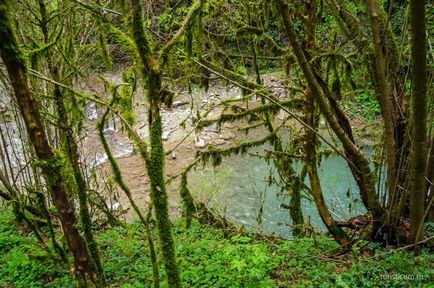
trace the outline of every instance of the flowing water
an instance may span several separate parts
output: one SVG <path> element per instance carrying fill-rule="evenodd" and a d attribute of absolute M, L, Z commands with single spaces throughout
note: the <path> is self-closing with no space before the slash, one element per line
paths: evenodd
<path fill-rule="evenodd" d="M 292 238 L 289 210 L 282 207 L 289 204 L 290 196 L 275 185 L 268 186 L 269 173 L 278 177 L 273 164 L 269 163 L 258 157 L 244 156 L 232 156 L 224 159 L 222 164 L 215 169 L 207 167 L 192 172 L 189 178 L 189 187 L 192 193 L 213 207 L 218 209 L 228 218 L 251 229 L 258 230 L 268 233 L 275 233 L 286 238 Z M 340 157 L 323 159 L 318 169 L 325 200 L 328 206 L 336 220 L 343 220 L 366 212 L 360 200 L 358 187 L 345 160 Z M 320 218 L 313 201 L 302 199 L 302 207 L 306 223 L 309 220 L 313 227 L 325 232 L 325 227 Z M 262 219 L 262 225 L 259 224 L 258 217 L 261 204 L 263 208 Z M 293 166 L 297 171 L 301 171 L 301 164 L 297 163 Z M 269 147 L 263 146 L 255 150 L 256 154 Z M 307 176 L 305 182 L 309 183 Z"/>

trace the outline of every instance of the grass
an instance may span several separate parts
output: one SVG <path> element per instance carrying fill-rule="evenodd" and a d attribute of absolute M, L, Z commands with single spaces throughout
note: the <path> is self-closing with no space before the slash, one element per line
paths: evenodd
<path fill-rule="evenodd" d="M 411 252 L 406 250 L 387 254 L 389 250 L 367 243 L 362 243 L 366 248 L 354 248 L 352 254 L 333 259 L 325 257 L 326 252 L 337 247 L 336 243 L 325 236 L 320 236 L 292 241 L 282 240 L 259 239 L 251 235 L 237 235 L 225 238 L 225 232 L 194 221 L 190 230 L 185 230 L 185 224 L 181 220 L 173 225 L 182 280 L 185 287 L 429 287 L 433 279 L 433 254 L 426 247 L 417 258 Z M 22 231 L 15 224 L 11 213 L 0 214 L 0 287 L 75 287 L 75 282 L 67 268 L 63 266 L 41 247 L 30 232 Z M 100 247 L 107 279 L 107 287 L 152 287 L 152 275 L 149 256 L 144 231 L 138 223 L 122 226 L 95 233 Z M 162 287 L 167 287 L 163 270 L 160 262 Z"/>

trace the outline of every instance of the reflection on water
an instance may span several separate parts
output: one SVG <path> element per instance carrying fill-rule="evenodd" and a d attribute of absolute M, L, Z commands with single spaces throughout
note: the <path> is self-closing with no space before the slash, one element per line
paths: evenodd
<path fill-rule="evenodd" d="M 291 238 L 291 222 L 288 209 L 281 208 L 281 204 L 289 205 L 290 195 L 282 195 L 279 188 L 275 185 L 268 186 L 267 180 L 271 172 L 277 176 L 273 163 L 268 164 L 263 160 L 257 157 L 241 156 L 224 158 L 222 165 L 215 169 L 206 167 L 192 172 L 189 177 L 189 187 L 193 194 L 200 199 L 207 201 L 209 205 L 219 209 L 230 219 L 253 229 L 259 229 L 257 218 L 259 209 L 261 205 L 261 194 L 264 195 L 262 223 L 262 231 L 269 233 L 276 233 L 286 238 Z M 350 170 L 345 161 L 339 157 L 323 159 L 319 170 L 319 174 L 325 199 L 335 219 L 340 220 L 348 219 L 349 217 L 365 213 L 365 210 L 359 199 L 359 190 Z M 302 206 L 306 222 L 310 219 L 311 224 L 321 230 L 326 230 L 316 210 L 315 204 L 307 199 L 302 199 Z M 297 164 L 295 168 L 300 171 L 301 165 Z M 259 154 L 264 148 L 256 150 Z M 306 176 L 306 182 L 310 181 Z"/>

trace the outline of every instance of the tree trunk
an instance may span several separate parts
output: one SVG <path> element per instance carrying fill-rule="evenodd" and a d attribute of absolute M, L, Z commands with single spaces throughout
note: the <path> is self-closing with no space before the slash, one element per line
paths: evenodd
<path fill-rule="evenodd" d="M 408 102 L 405 90 L 405 83 L 406 75 L 404 67 L 402 66 L 400 57 L 388 16 L 378 1 L 371 1 L 375 15 L 376 29 L 380 31 L 380 37 L 382 50 L 380 55 L 387 56 L 387 64 L 384 70 L 379 69 L 376 63 L 375 51 L 370 44 L 368 33 L 360 23 L 349 10 L 344 1 L 334 0 L 329 0 L 332 13 L 344 33 L 349 41 L 353 41 L 357 49 L 361 55 L 365 55 L 365 62 L 368 70 L 373 71 L 370 74 L 376 93 L 381 97 L 380 84 L 377 78 L 378 73 L 385 75 L 389 83 L 388 96 L 388 100 L 390 107 L 387 113 L 392 113 L 393 125 L 392 130 L 389 126 L 386 134 L 391 135 L 393 130 L 395 146 L 395 160 L 395 172 L 391 171 L 389 177 L 396 173 L 394 188 L 399 195 L 392 198 L 399 198 L 402 193 L 402 189 L 405 185 L 409 159 L 408 125 Z M 389 139 L 391 137 L 386 137 L 387 144 L 389 148 L 389 154 L 388 159 L 392 159 L 390 151 L 392 151 Z M 380 103 L 382 107 L 386 106 L 383 96 Z M 398 210 L 398 207 L 390 207 L 388 208 Z M 391 116 L 384 116 L 385 119 Z M 394 201 L 396 206 L 398 201 Z M 388 122 L 386 124 L 390 126 Z"/>
<path fill-rule="evenodd" d="M 160 113 L 160 107 L 162 103 L 162 77 L 157 60 L 153 58 L 150 46 L 146 38 L 144 33 L 141 4 L 139 0 L 132 0 L 132 19 L 131 23 L 132 35 L 139 53 L 139 57 L 143 81 L 146 81 L 148 91 L 147 95 L 148 105 L 148 119 L 150 143 L 150 152 L 145 162 L 151 186 L 151 197 L 153 206 L 155 210 L 156 219 L 163 259 L 168 280 L 168 286 L 173 288 L 182 287 L 177 263 L 173 237 L 171 231 L 171 223 L 169 219 L 167 194 L 164 176 L 164 150 L 162 136 L 162 121 Z M 162 53 L 164 56 L 167 52 Z"/>
<path fill-rule="evenodd" d="M 412 143 L 411 148 L 410 181 L 409 185 L 410 193 L 410 236 L 413 243 L 420 241 L 424 236 L 423 222 L 426 187 L 425 173 L 427 160 L 427 99 L 426 94 L 427 90 L 426 45 L 427 47 L 425 20 L 425 2 L 421 0 L 410 0 L 410 20 L 412 40 L 411 44 L 412 72 L 411 119 L 411 129 Z"/>
<path fill-rule="evenodd" d="M 46 183 L 49 188 L 60 219 L 66 240 L 74 258 L 76 272 L 82 275 L 84 279 L 89 278 L 93 281 L 94 277 L 91 267 L 88 254 L 84 240 L 80 235 L 76 227 L 77 223 L 74 206 L 69 201 L 65 188 L 65 184 L 59 171 L 62 164 L 60 159 L 52 151 L 42 124 L 37 106 L 31 94 L 27 81 L 26 70 L 24 64 L 24 60 L 18 47 L 12 27 L 12 20 L 9 16 L 9 2 L 5 0 L 0 0 L 0 38 L 2 39 L 0 43 L 1 55 L 8 72 L 15 94 L 16 99 L 25 123 L 30 138 L 38 158 L 41 162 L 41 168 L 45 178 Z"/>
<path fill-rule="evenodd" d="M 321 89 L 316 79 L 313 67 L 308 65 L 306 56 L 300 43 L 292 24 L 287 4 L 282 0 L 274 0 L 282 17 L 285 28 L 287 29 L 287 33 L 295 54 L 306 77 L 309 87 L 306 93 L 305 112 L 310 127 L 315 127 L 314 98 L 318 101 L 326 118 L 334 129 L 335 133 L 339 136 L 345 134 L 337 120 L 330 110 L 330 108 L 321 94 Z M 316 144 L 316 136 L 311 129 L 306 129 L 306 159 L 311 188 L 315 203 L 321 218 L 330 232 L 339 244 L 347 244 L 349 239 L 345 232 L 337 226 L 331 215 L 323 196 L 317 169 Z M 311 24 L 306 27 L 306 40 L 309 41 L 309 49 L 313 44 L 312 34 L 315 27 Z M 309 13 L 311 17 L 316 14 Z M 308 21 L 314 21 L 314 19 L 308 19 Z M 339 134 L 335 132 L 340 129 Z"/>
<path fill-rule="evenodd" d="M 84 236 L 94 267 L 98 275 L 100 283 L 104 283 L 104 274 L 100 258 L 97 244 L 93 236 L 91 219 L 88 206 L 87 195 L 87 186 L 79 164 L 79 156 L 76 142 L 65 104 L 65 94 L 59 86 L 54 86 L 53 94 L 57 111 L 58 127 L 60 144 L 67 156 L 68 160 L 71 164 L 76 185 L 75 189 L 78 196 L 80 207 L 79 212 L 81 224 L 83 228 Z M 43 0 L 38 0 L 39 7 L 39 11 L 41 15 L 40 25 L 44 38 L 44 44 L 50 44 L 48 25 L 49 18 L 47 12 L 46 5 Z M 54 66 L 53 55 L 52 51 L 47 50 L 46 60 L 49 72 L 54 81 L 59 81 L 60 77 L 59 68 Z"/>
<path fill-rule="evenodd" d="M 153 272 L 153 280 L 154 288 L 159 288 L 159 274 L 157 258 L 155 248 L 149 223 L 150 214 L 145 218 L 134 200 L 130 189 L 124 180 L 119 166 L 112 153 L 109 146 L 104 134 L 104 128 L 107 123 L 107 118 L 109 111 L 107 108 L 101 119 L 97 124 L 98 134 L 104 150 L 106 154 L 111 167 L 114 178 L 114 180 L 125 194 L 127 197 L 130 203 L 140 220 L 146 230 L 147 241 L 148 243 Z M 116 99 L 112 99 L 112 103 L 117 100 Z"/>
<path fill-rule="evenodd" d="M 300 43 L 292 22 L 288 6 L 284 0 L 274 0 L 282 17 L 284 25 L 286 29 L 289 40 L 307 81 L 312 94 L 319 106 L 322 113 L 332 129 L 342 143 L 344 149 L 349 161 L 347 161 L 349 165 L 358 170 L 358 174 L 362 179 L 365 188 L 361 197 L 365 204 L 367 209 L 372 212 L 375 219 L 380 219 L 384 212 L 378 200 L 378 196 L 376 192 L 375 181 L 369 166 L 369 161 L 359 147 L 357 147 L 342 127 L 329 104 L 322 94 L 320 85 L 316 78 L 314 70 L 309 61 Z"/>
<path fill-rule="evenodd" d="M 434 222 L 434 205 L 432 205 L 434 197 L 434 132 L 433 134 L 430 143 L 430 151 L 428 155 L 427 165 L 426 170 L 426 178 L 428 181 L 426 187 L 426 191 L 430 192 L 430 194 L 427 194 L 426 201 L 426 208 L 424 208 L 429 210 L 429 212 L 428 216 L 426 220 L 431 221 L 429 222 Z"/>
<path fill-rule="evenodd" d="M 173 237 L 171 233 L 171 223 L 169 219 L 167 194 L 164 176 L 164 150 L 162 136 L 162 121 L 159 109 L 161 96 L 161 74 L 153 69 L 149 73 L 148 84 L 148 97 L 150 104 L 148 112 L 148 119 L 150 138 L 150 154 L 146 162 L 147 171 L 151 184 L 151 195 L 152 201 L 155 211 L 162 253 L 168 280 L 169 287 L 182 287 L 179 275 L 178 266 L 176 260 Z"/>
<path fill-rule="evenodd" d="M 378 97 L 381 108 L 384 122 L 385 133 L 384 137 L 385 145 L 387 169 L 387 183 L 391 205 L 393 207 L 395 206 L 398 200 L 395 194 L 397 182 L 396 180 L 397 174 L 394 125 L 394 120 L 391 103 L 389 97 L 391 96 L 389 85 L 387 78 L 386 61 L 384 53 L 383 55 L 384 42 L 382 38 L 378 17 L 379 12 L 377 10 L 376 0 L 368 0 L 366 3 L 372 29 L 375 51 L 376 76 L 375 77 L 378 88 Z"/>

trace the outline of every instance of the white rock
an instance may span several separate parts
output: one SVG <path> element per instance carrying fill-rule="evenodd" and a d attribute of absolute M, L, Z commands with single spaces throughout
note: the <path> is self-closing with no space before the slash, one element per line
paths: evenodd
<path fill-rule="evenodd" d="M 171 132 L 172 131 L 165 131 L 164 133 L 163 131 L 162 138 L 165 142 L 166 141 L 167 141 Z"/>
<path fill-rule="evenodd" d="M 278 115 L 277 118 L 279 120 L 281 120 L 285 119 L 286 115 L 287 117 L 287 112 L 286 112 L 282 110 L 280 110 Z"/>
<path fill-rule="evenodd" d="M 206 143 L 205 142 L 202 138 L 198 137 L 197 137 L 195 141 L 195 147 L 198 148 L 202 148 L 206 147 Z"/>
<path fill-rule="evenodd" d="M 0 112 L 2 113 L 7 111 L 7 107 L 5 103 L 1 102 L 0 103 Z"/>
<path fill-rule="evenodd" d="M 103 154 L 99 153 L 97 153 L 94 158 L 94 159 L 91 160 L 90 165 L 92 167 L 97 167 L 104 163 L 108 160 L 108 156 L 104 153 Z"/>
<path fill-rule="evenodd" d="M 110 135 L 115 133 L 117 131 L 113 128 L 115 127 L 108 127 L 103 130 L 104 134 L 108 134 Z"/>
<path fill-rule="evenodd" d="M 204 140 L 207 141 L 211 140 L 211 136 L 207 133 L 203 133 L 200 137 Z"/>
<path fill-rule="evenodd" d="M 111 210 L 115 211 L 119 209 L 121 205 L 119 205 L 121 204 L 116 202 L 111 205 Z"/>
<path fill-rule="evenodd" d="M 115 157 L 118 157 L 126 155 L 132 154 L 134 150 L 134 147 L 129 143 L 124 143 L 118 139 L 116 138 L 115 138 L 112 144 L 113 148 L 116 150 Z"/>
<path fill-rule="evenodd" d="M 110 135 L 115 133 L 119 131 L 117 130 L 119 129 L 115 128 L 115 122 L 112 120 L 114 119 L 110 119 L 108 123 L 106 128 L 104 128 L 103 132 L 105 133 L 103 134 L 108 134 Z"/>

